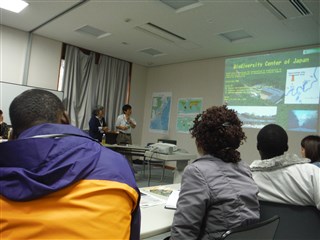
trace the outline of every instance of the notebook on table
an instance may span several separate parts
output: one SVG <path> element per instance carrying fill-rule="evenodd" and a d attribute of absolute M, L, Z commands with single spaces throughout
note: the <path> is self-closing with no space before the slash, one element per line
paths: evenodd
<path fill-rule="evenodd" d="M 166 210 L 167 209 L 172 209 L 174 210 L 178 207 L 176 207 L 180 192 L 180 190 L 174 190 L 169 196 L 167 201 L 165 205 Z"/>

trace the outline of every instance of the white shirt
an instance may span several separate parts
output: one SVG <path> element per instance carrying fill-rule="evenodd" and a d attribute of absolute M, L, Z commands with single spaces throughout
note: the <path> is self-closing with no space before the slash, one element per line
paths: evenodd
<path fill-rule="evenodd" d="M 309 163 L 310 159 L 300 158 L 294 154 L 284 154 L 284 155 L 269 159 L 263 160 L 255 160 L 250 166 L 253 177 L 259 188 L 259 192 L 258 196 L 260 200 L 282 203 L 286 204 L 308 206 L 306 205 L 316 206 L 320 211 L 320 168 L 314 165 Z"/>
<path fill-rule="evenodd" d="M 125 114 L 122 114 L 118 116 L 116 122 L 116 127 L 121 126 L 126 126 L 130 127 L 126 130 L 119 130 L 119 131 L 127 134 L 131 133 L 131 127 L 127 120 L 126 121 L 126 117 Z M 136 124 L 136 122 L 131 116 L 130 119 L 133 123 L 135 126 Z"/>

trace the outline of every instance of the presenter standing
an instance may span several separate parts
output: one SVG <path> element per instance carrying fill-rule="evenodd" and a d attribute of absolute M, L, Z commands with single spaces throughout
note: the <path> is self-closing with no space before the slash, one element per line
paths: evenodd
<path fill-rule="evenodd" d="M 119 133 L 117 137 L 117 144 L 132 144 L 131 129 L 136 127 L 136 122 L 131 116 L 132 112 L 132 108 L 131 105 L 127 104 L 122 107 L 123 114 L 119 115 L 116 121 L 116 129 L 119 130 Z"/>
<path fill-rule="evenodd" d="M 108 128 L 105 121 L 104 116 L 104 108 L 101 106 L 99 106 L 95 108 L 92 113 L 92 116 L 89 122 L 89 135 L 93 138 L 99 140 L 101 143 L 103 134 L 108 132 Z"/>

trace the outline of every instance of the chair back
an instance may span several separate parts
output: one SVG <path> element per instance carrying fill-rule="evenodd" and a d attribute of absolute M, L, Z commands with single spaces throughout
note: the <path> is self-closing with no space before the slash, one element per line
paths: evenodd
<path fill-rule="evenodd" d="M 264 240 L 273 240 L 276 231 L 280 220 L 279 216 L 274 216 L 269 219 L 244 227 L 238 227 L 227 231 L 222 235 L 220 239 L 229 240 L 255 240 L 259 239 Z"/>
<path fill-rule="evenodd" d="M 275 239 L 297 239 L 301 240 L 310 239 L 320 239 L 320 211 L 316 207 L 310 206 L 300 206 L 283 204 L 270 202 L 260 201 L 260 220 L 268 219 L 270 216 L 277 215 L 280 217 L 281 221 L 275 235 Z"/>
<path fill-rule="evenodd" d="M 106 143 L 109 144 L 114 144 L 118 143 L 116 141 L 118 134 L 119 133 L 111 132 L 107 132 L 106 135 Z"/>

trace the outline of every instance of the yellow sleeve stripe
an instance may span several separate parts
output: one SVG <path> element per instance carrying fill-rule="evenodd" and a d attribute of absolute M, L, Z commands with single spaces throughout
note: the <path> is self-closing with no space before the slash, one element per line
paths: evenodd
<path fill-rule="evenodd" d="M 16 202 L 0 197 L 1 211 L 0 230 L 1 228 L 1 239 L 85 239 L 130 239 L 131 214 L 137 205 L 139 195 L 135 190 L 126 184 L 111 181 L 101 180 L 83 180 L 73 185 L 39 199 L 27 202 Z"/>

